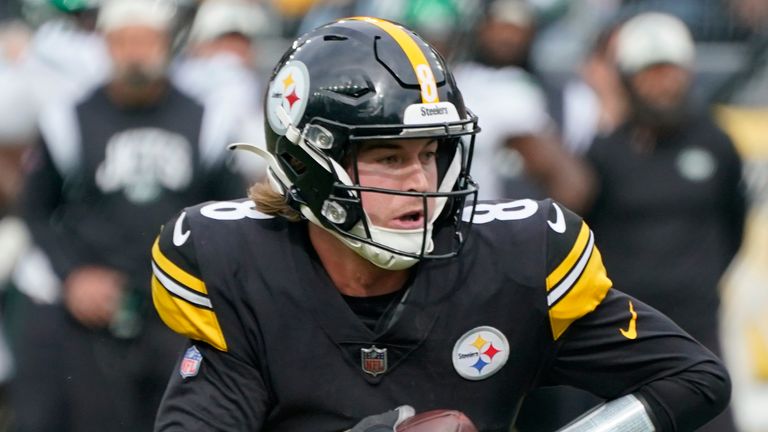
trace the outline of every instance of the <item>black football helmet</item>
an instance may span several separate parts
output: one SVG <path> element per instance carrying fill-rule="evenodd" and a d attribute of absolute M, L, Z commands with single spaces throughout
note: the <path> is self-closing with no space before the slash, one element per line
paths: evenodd
<path fill-rule="evenodd" d="M 334 234 L 348 246 L 373 263 L 389 270 L 406 268 L 425 258 L 445 258 L 455 256 L 462 246 L 474 209 L 464 210 L 466 198 L 478 192 L 469 174 L 474 137 L 479 130 L 476 117 L 467 110 L 453 78 L 441 56 L 417 34 L 395 23 L 371 17 L 345 18 L 315 29 L 296 40 L 278 63 L 272 73 L 264 104 L 267 152 L 258 152 L 269 161 L 268 175 L 273 188 L 283 194 L 304 217 Z M 438 190 L 430 193 L 361 187 L 355 171 L 357 146 L 364 141 L 431 137 L 437 139 Z M 361 195 L 363 191 L 421 197 L 426 215 L 422 230 L 395 230 L 374 225 L 363 210 Z M 436 206 L 428 212 L 428 202 Z M 353 174 L 348 174 L 347 167 L 353 167 Z"/>

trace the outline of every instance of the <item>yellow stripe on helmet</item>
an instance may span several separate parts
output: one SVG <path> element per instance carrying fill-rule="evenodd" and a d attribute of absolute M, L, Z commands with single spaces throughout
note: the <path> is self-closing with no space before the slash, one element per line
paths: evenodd
<path fill-rule="evenodd" d="M 434 103 L 439 102 L 436 83 L 432 69 L 425 55 L 412 36 L 404 29 L 400 26 L 384 20 L 370 17 L 355 17 L 347 19 L 368 22 L 380 28 L 392 37 L 404 51 L 412 66 L 420 86 L 422 103 Z"/>

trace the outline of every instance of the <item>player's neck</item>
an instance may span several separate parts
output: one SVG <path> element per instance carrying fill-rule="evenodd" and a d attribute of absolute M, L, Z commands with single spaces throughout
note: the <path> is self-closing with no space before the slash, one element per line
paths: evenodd
<path fill-rule="evenodd" d="M 309 224 L 309 238 L 323 266 L 338 290 L 345 295 L 358 297 L 382 295 L 394 292 L 402 288 L 408 279 L 408 270 L 395 271 L 382 269 L 360 256 L 327 231 L 313 224 Z"/>

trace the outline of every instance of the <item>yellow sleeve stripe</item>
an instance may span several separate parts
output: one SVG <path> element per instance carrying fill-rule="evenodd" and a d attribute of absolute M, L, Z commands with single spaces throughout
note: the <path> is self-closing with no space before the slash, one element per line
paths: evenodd
<path fill-rule="evenodd" d="M 547 291 L 552 290 L 555 286 L 559 284 L 562 280 L 574 266 L 579 258 L 584 252 L 590 250 L 586 248 L 591 236 L 591 231 L 586 224 L 587 223 L 582 222 L 580 231 L 572 248 L 564 260 L 559 264 L 557 268 L 548 275 L 546 279 L 546 287 Z"/>
<path fill-rule="evenodd" d="M 412 66 L 421 88 L 422 103 L 432 103 L 439 102 L 439 97 L 436 91 L 435 80 L 434 75 L 427 59 L 423 52 L 411 35 L 401 27 L 388 21 L 370 17 L 354 17 L 348 19 L 368 22 L 380 28 L 392 37 L 404 51 Z"/>
<path fill-rule="evenodd" d="M 556 302 L 550 305 L 549 314 L 554 340 L 558 339 L 573 321 L 593 311 L 601 302 L 613 284 L 608 277 L 599 250 L 593 246 L 586 265 L 573 286 L 566 292 L 558 298 Z"/>
<path fill-rule="evenodd" d="M 191 339 L 203 341 L 222 351 L 227 351 L 227 344 L 217 318 L 213 310 L 196 306 L 174 295 L 153 275 L 151 281 L 153 302 L 158 313 L 165 324 L 174 331 Z"/>
<path fill-rule="evenodd" d="M 188 273 L 169 260 L 161 251 L 159 245 L 159 237 L 157 238 L 152 248 L 152 256 L 153 260 L 162 271 L 186 287 L 203 294 L 207 294 L 207 289 L 204 282 L 200 279 Z"/>

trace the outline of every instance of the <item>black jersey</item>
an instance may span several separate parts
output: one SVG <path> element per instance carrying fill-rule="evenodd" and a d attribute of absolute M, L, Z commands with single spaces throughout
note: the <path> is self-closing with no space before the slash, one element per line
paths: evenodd
<path fill-rule="evenodd" d="M 260 214 L 249 201 L 209 203 L 187 209 L 166 225 L 153 248 L 153 298 L 159 314 L 170 327 L 193 341 L 172 377 L 158 416 L 157 430 L 298 431 L 344 431 L 365 416 L 410 403 L 418 411 L 441 408 L 462 410 L 484 431 L 507 431 L 525 394 L 536 386 L 568 383 L 609 399 L 632 392 L 643 395 L 660 425 L 676 424 L 678 428 L 708 419 L 727 396 L 727 375 L 713 356 L 657 311 L 611 288 L 592 232 L 578 216 L 551 201 L 519 201 L 478 204 L 472 232 L 459 258 L 422 262 L 414 270 L 402 299 L 372 330 L 356 317 L 336 289 L 311 248 L 305 223 L 292 223 Z"/>

